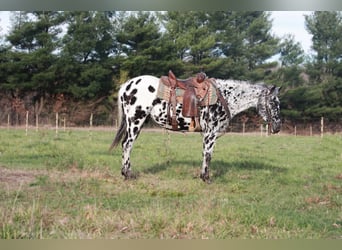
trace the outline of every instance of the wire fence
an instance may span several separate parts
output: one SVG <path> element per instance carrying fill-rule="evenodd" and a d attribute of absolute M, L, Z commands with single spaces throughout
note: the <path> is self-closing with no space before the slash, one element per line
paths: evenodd
<path fill-rule="evenodd" d="M 54 129 L 58 134 L 58 131 L 74 128 L 95 129 L 108 129 L 117 130 L 119 123 L 116 114 L 104 116 L 103 114 L 93 113 L 84 116 L 84 118 L 81 122 L 75 123 L 73 119 L 69 117 L 64 113 L 52 113 L 48 115 L 39 116 L 26 111 L 23 115 L 17 116 L 19 115 L 9 113 L 0 117 L 0 127 L 9 129 L 18 128 L 25 128 L 27 134 L 28 129 L 38 131 L 44 129 Z M 285 121 L 282 126 L 280 134 L 287 134 L 297 136 L 322 136 L 325 134 L 342 134 L 342 122 L 330 122 L 322 117 L 321 118 L 309 123 L 296 123 Z M 243 119 L 233 119 L 225 132 L 228 133 L 255 134 L 259 134 L 266 137 L 269 133 L 268 125 L 251 120 L 247 122 L 242 122 Z M 144 128 L 155 129 L 163 129 L 150 120 L 144 125 Z"/>

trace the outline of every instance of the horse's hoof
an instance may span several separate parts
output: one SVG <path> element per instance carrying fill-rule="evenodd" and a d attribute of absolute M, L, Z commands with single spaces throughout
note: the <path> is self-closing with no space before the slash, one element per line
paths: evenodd
<path fill-rule="evenodd" d="M 125 180 L 128 180 L 137 179 L 137 175 L 133 173 L 130 171 L 125 171 L 127 172 L 122 172 L 122 176 L 123 175 Z"/>
<path fill-rule="evenodd" d="M 133 179 L 132 178 L 133 175 L 132 172 L 128 170 L 129 171 L 123 171 L 120 173 L 124 176 L 125 180 Z"/>
<path fill-rule="evenodd" d="M 200 176 L 201 179 L 208 184 L 212 183 L 211 182 L 209 175 L 209 174 L 206 173 L 204 174 L 201 173 Z"/>

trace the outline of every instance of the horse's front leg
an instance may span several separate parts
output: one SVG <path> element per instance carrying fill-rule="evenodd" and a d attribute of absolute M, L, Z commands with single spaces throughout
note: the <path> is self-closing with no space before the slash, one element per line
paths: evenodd
<path fill-rule="evenodd" d="M 201 172 L 200 177 L 202 180 L 208 183 L 210 183 L 210 181 L 209 168 L 215 143 L 217 137 L 217 133 L 216 132 L 209 129 L 206 130 L 203 136 L 203 159 Z"/>
<path fill-rule="evenodd" d="M 228 119 L 227 119 L 224 111 L 222 106 L 215 105 L 208 108 L 203 108 L 201 111 L 201 126 L 203 130 L 203 154 L 202 152 L 203 158 L 202 167 L 200 177 L 204 182 L 210 183 L 210 179 L 209 170 L 213 152 L 217 137 L 219 132 L 227 127 L 228 123 Z"/>

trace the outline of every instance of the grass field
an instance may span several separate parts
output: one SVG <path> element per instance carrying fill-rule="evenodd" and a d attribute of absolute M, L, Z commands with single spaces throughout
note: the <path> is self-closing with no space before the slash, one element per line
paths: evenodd
<path fill-rule="evenodd" d="M 121 165 L 121 148 L 109 153 L 108 149 L 115 133 L 110 131 L 61 131 L 56 138 L 53 130 L 29 131 L 25 137 L 25 130 L 0 129 L 0 238 L 134 238 L 239 239 L 251 238 L 264 239 L 342 239 L 342 136 L 309 137 L 279 136 L 261 137 L 257 135 L 224 135 L 217 142 L 211 165 L 212 184 L 206 184 L 198 178 L 201 164 L 202 140 L 200 134 L 186 134 L 143 131 L 135 145 L 132 154 L 132 170 L 139 175 L 136 180 L 124 181 L 120 173 Z"/>

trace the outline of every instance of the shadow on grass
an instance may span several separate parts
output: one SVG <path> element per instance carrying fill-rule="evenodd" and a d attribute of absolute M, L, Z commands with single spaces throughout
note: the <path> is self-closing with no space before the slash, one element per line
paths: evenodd
<path fill-rule="evenodd" d="M 244 160 L 240 160 L 238 161 L 229 162 L 221 161 L 213 161 L 211 165 L 211 169 L 213 173 L 213 177 L 219 177 L 223 176 L 228 173 L 228 172 L 233 170 L 239 172 L 239 170 L 246 170 L 255 171 L 266 170 L 271 172 L 275 174 L 279 173 L 283 173 L 287 172 L 287 169 L 283 167 L 277 166 L 273 164 L 269 164 L 265 162 L 260 161 Z"/>
<path fill-rule="evenodd" d="M 266 170 L 270 171 L 275 174 L 280 173 L 284 173 L 288 170 L 283 167 L 277 166 L 273 164 L 269 164 L 265 162 L 248 160 L 231 161 L 233 162 L 218 160 L 212 160 L 210 167 L 210 172 L 213 178 L 218 178 L 223 176 L 233 170 L 238 172 L 239 169 L 244 170 L 249 170 L 253 171 Z M 202 163 L 201 161 L 185 160 L 167 160 L 167 161 L 160 163 L 154 165 L 142 171 L 145 173 L 154 174 L 168 170 L 172 170 L 172 168 L 178 166 L 183 165 L 189 166 L 189 168 L 196 168 L 200 171 Z"/>

